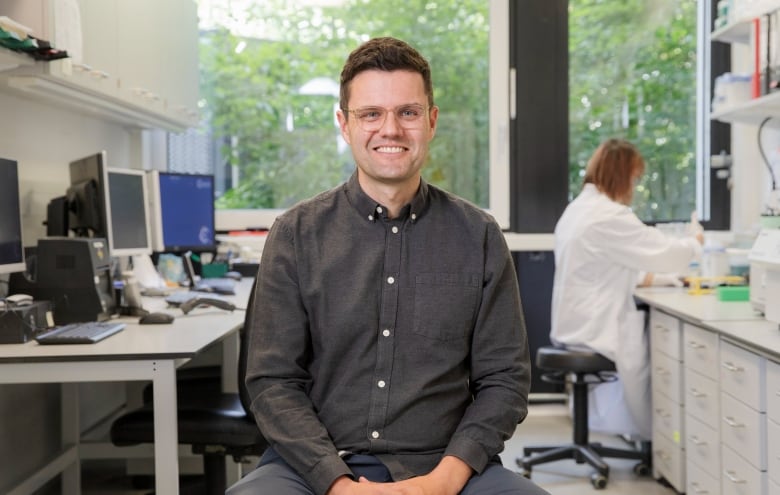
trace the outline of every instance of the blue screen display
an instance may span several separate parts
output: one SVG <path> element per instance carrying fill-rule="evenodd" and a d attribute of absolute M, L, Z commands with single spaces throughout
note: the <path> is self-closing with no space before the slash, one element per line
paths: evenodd
<path fill-rule="evenodd" d="M 159 181 L 163 239 L 165 251 L 198 250 L 209 250 L 214 248 L 215 244 L 214 215 L 214 177 L 209 175 L 199 175 L 159 173 Z"/>

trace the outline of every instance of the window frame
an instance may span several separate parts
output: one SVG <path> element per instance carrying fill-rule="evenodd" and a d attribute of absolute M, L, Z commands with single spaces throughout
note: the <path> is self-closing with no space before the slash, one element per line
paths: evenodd
<path fill-rule="evenodd" d="M 485 210 L 492 214 L 503 230 L 510 228 L 510 184 L 508 179 L 510 172 L 509 113 L 510 103 L 509 52 L 509 0 L 491 0 L 489 4 L 490 39 L 489 60 L 490 73 L 489 80 L 489 162 L 489 205 Z M 250 230 L 262 230 L 270 228 L 276 217 L 283 213 L 285 209 L 217 209 L 215 213 L 215 228 L 219 232 Z M 437 68 L 433 67 L 434 75 Z"/>

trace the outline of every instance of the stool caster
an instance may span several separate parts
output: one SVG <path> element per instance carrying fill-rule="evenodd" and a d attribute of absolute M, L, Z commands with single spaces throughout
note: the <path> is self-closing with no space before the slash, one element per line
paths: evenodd
<path fill-rule="evenodd" d="M 591 483 L 595 489 L 602 489 L 606 488 L 608 479 L 602 474 L 596 472 L 591 475 Z"/>
<path fill-rule="evenodd" d="M 520 475 L 526 478 L 527 479 L 531 479 L 531 470 L 529 469 L 525 470 L 525 469 L 520 472 Z"/>
<path fill-rule="evenodd" d="M 639 462 L 633 466 L 633 471 L 635 475 L 640 476 L 648 476 L 650 473 L 650 467 L 647 463 L 643 462 Z"/>

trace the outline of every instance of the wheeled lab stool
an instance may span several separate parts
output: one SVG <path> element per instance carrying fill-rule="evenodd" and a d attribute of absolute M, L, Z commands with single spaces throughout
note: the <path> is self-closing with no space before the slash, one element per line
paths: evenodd
<path fill-rule="evenodd" d="M 573 424 L 573 443 L 559 446 L 530 446 L 524 448 L 524 457 L 517 459 L 517 465 L 523 469 L 522 474 L 530 479 L 532 466 L 563 459 L 574 459 L 578 464 L 587 463 L 597 470 L 591 477 L 591 482 L 596 489 L 604 489 L 608 483 L 609 467 L 602 457 L 635 459 L 640 462 L 634 466 L 634 472 L 639 475 L 649 474 L 651 460 L 649 442 L 643 443 L 642 449 L 620 449 L 589 442 L 588 413 L 588 385 L 614 380 L 614 375 L 608 372 L 616 371 L 614 363 L 597 352 L 580 348 L 570 348 L 562 346 L 545 346 L 538 349 L 536 356 L 537 367 L 543 371 L 542 380 L 553 383 L 570 383 L 572 388 Z"/>

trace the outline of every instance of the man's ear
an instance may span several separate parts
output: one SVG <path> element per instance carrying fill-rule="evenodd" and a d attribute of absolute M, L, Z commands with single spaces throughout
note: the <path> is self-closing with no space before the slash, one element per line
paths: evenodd
<path fill-rule="evenodd" d="M 336 115 L 338 122 L 340 131 L 343 138 L 347 144 L 351 144 L 350 136 L 349 133 L 347 117 L 342 109 L 337 109 Z"/>

